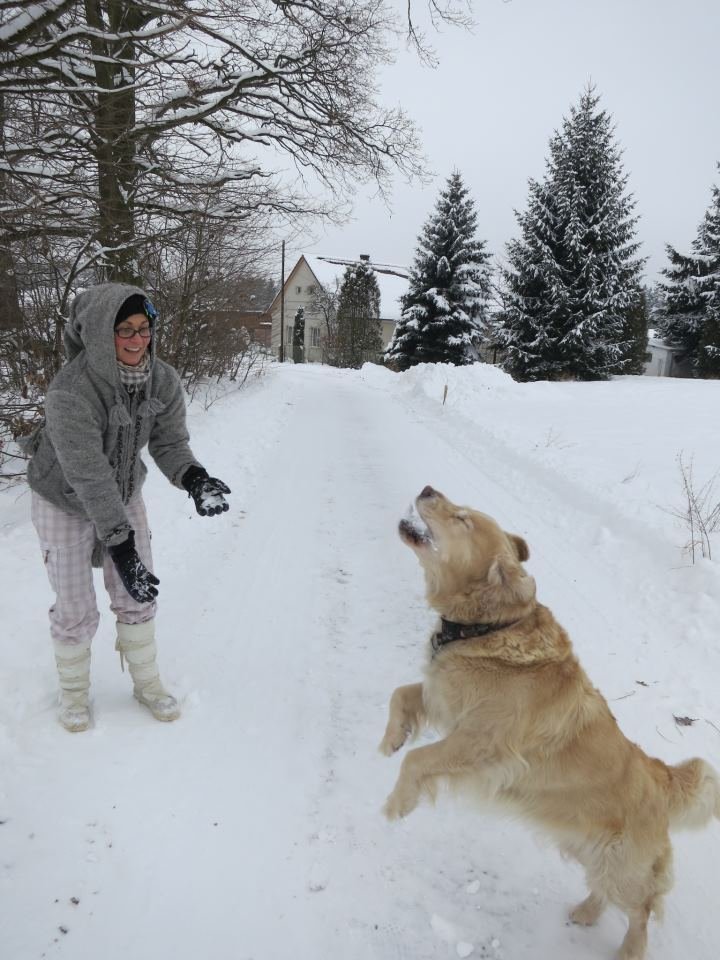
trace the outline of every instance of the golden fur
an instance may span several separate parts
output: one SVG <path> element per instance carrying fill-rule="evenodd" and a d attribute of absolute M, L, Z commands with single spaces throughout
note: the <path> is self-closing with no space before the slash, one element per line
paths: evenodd
<path fill-rule="evenodd" d="M 406 520 L 400 524 L 400 536 L 415 551 L 425 573 L 428 603 L 446 620 L 458 623 L 508 625 L 486 635 L 457 640 L 430 652 L 424 682 L 398 688 L 393 695 L 381 751 L 390 756 L 425 725 L 434 726 L 445 739 L 409 751 L 383 811 L 390 820 L 410 814 L 423 794 L 434 798 L 439 778 L 479 798 L 496 802 L 548 831 L 564 852 L 584 865 L 590 894 L 570 915 L 576 923 L 594 924 L 608 901 L 623 909 L 630 923 L 618 960 L 641 960 L 645 955 L 649 913 L 660 913 L 663 896 L 672 886 L 672 854 L 669 827 L 704 826 L 714 816 L 720 818 L 720 785 L 714 769 L 698 758 L 673 767 L 648 756 L 622 734 L 603 696 L 593 687 L 574 654 L 569 637 L 549 610 L 536 601 L 535 582 L 521 564 L 530 556 L 524 539 L 505 532 L 489 516 L 454 504 L 428 486 L 415 501 L 429 534 L 421 533 Z"/>

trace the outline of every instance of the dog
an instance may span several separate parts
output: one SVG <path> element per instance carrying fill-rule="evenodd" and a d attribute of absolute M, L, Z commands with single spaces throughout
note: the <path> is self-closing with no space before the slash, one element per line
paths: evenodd
<path fill-rule="evenodd" d="M 434 800 L 440 782 L 500 807 L 544 829 L 564 852 L 585 868 L 589 894 L 570 914 L 572 922 L 594 925 L 608 903 L 618 906 L 630 922 L 617 960 L 641 960 L 646 956 L 648 916 L 660 916 L 663 897 L 672 887 L 671 828 L 704 826 L 720 814 L 720 779 L 708 762 L 695 758 L 673 767 L 649 756 L 622 734 L 602 694 L 593 686 L 574 655 L 570 640 L 549 609 L 537 602 L 535 582 L 522 565 L 530 555 L 524 538 L 505 531 L 486 514 L 455 504 L 428 485 L 414 502 L 426 529 L 406 518 L 399 523 L 400 538 L 413 549 L 425 574 L 427 602 L 441 616 L 430 641 L 424 682 L 397 688 L 391 697 L 388 724 L 379 750 L 389 757 L 427 725 L 436 728 L 445 738 L 407 752 L 396 783 L 383 808 L 390 821 L 411 814 L 424 794 Z"/>

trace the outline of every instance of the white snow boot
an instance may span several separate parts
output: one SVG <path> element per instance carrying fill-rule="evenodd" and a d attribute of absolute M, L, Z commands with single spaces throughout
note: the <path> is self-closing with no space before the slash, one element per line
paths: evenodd
<path fill-rule="evenodd" d="M 118 634 L 116 648 L 120 652 L 122 668 L 126 660 L 134 685 L 134 696 L 142 704 L 148 707 L 155 718 L 162 721 L 173 721 L 181 715 L 177 700 L 165 690 L 160 680 L 156 659 L 156 653 L 154 620 L 138 624 L 117 623 Z"/>
<path fill-rule="evenodd" d="M 90 644 L 71 644 L 55 642 L 54 647 L 60 686 L 60 703 L 58 713 L 58 720 L 67 731 L 80 732 L 86 730 L 90 723 L 89 693 L 90 675 Z"/>

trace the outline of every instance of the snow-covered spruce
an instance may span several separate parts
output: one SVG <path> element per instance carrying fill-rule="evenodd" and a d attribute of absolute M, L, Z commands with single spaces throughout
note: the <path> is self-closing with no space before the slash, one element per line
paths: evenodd
<path fill-rule="evenodd" d="M 382 338 L 380 314 L 380 292 L 375 273 L 369 261 L 363 260 L 347 267 L 339 291 L 334 335 L 327 344 L 328 361 L 334 366 L 360 368 L 364 362 L 377 362 L 382 349 Z"/>
<path fill-rule="evenodd" d="M 720 189 L 716 184 L 712 190 L 712 201 L 698 229 L 690 254 L 684 255 L 668 244 L 666 249 L 671 264 L 663 271 L 666 281 L 660 285 L 662 300 L 659 322 L 660 330 L 667 340 L 684 348 L 687 360 L 700 377 L 720 377 Z"/>
<path fill-rule="evenodd" d="M 419 238 L 408 291 L 402 301 L 402 315 L 385 355 L 385 362 L 394 369 L 403 370 L 422 362 L 448 362 L 459 366 L 478 360 L 478 348 L 485 334 L 490 286 L 489 255 L 485 250 L 485 242 L 476 239 L 477 215 L 459 172 L 453 172 L 439 197 L 434 214 L 428 219 Z"/>
<path fill-rule="evenodd" d="M 635 239 L 634 199 L 626 192 L 627 176 L 623 174 L 620 148 L 615 144 L 612 117 L 599 106 L 599 97 L 589 87 L 549 142 L 550 152 L 543 181 L 530 180 L 527 211 L 517 215 L 522 235 L 507 246 L 509 266 L 504 272 L 504 304 L 494 332 L 504 354 L 503 367 L 517 379 L 600 379 L 629 370 L 639 343 L 646 340 L 646 328 L 637 322 L 641 302 L 640 273 L 644 262 L 637 254 L 639 246 Z"/>

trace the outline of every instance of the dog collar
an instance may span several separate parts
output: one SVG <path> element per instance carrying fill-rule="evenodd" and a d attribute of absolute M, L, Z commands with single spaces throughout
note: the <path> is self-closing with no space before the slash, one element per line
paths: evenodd
<path fill-rule="evenodd" d="M 455 641 L 478 638 L 512 626 L 520 620 L 503 623 L 486 623 L 464 624 L 447 620 L 441 617 L 441 629 L 432 634 L 431 639 L 432 650 L 436 653 L 444 646 Z"/>

